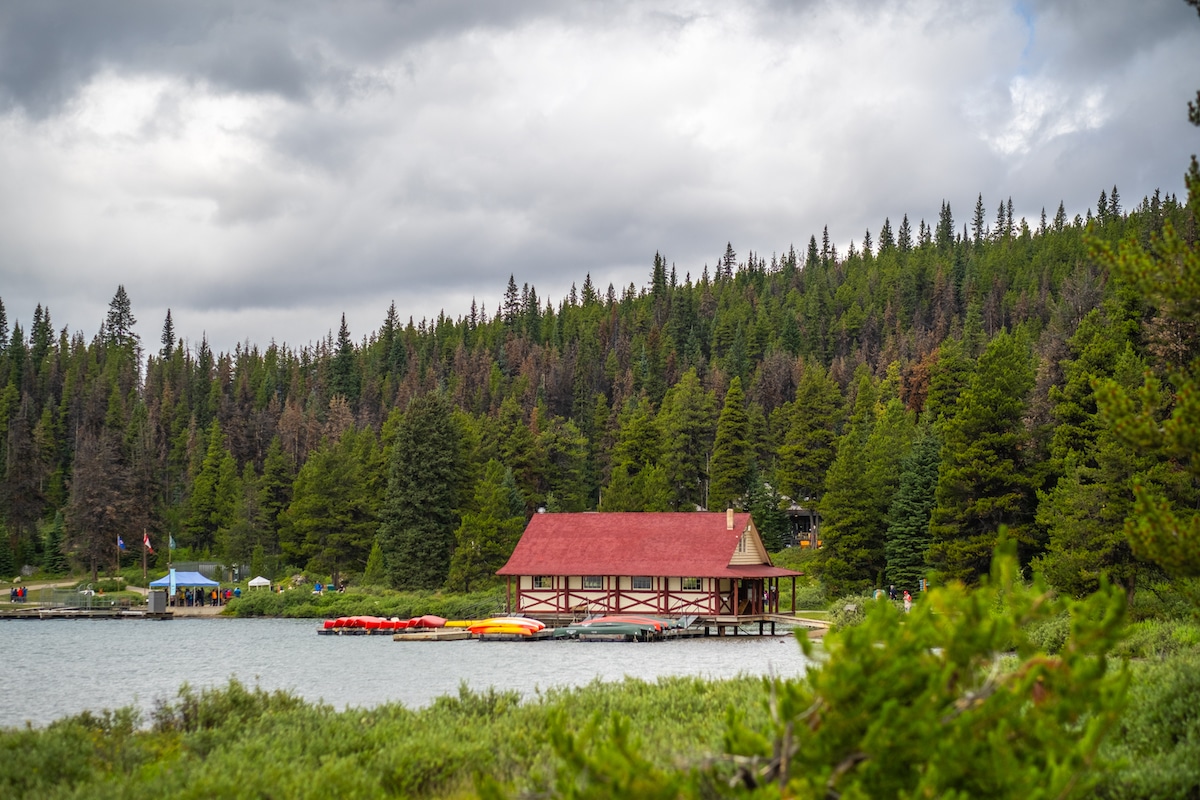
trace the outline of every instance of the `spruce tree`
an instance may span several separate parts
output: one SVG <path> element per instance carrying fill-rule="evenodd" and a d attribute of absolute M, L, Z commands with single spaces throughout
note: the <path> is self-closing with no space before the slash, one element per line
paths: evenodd
<path fill-rule="evenodd" d="M 955 578 L 971 584 L 987 572 L 1000 527 L 1006 524 L 1020 545 L 1025 563 L 1041 548 L 1033 535 L 1034 484 L 1025 459 L 1029 450 L 1023 419 L 1034 380 L 1031 354 L 1024 336 L 1002 332 L 989 343 L 968 386 L 957 399 L 954 416 L 943 427 L 943 455 L 931 524 L 930 561 L 943 578 Z"/>
<path fill-rule="evenodd" d="M 69 569 L 69 564 L 63 549 L 63 543 L 65 528 L 65 522 L 62 511 L 55 512 L 54 519 L 47 529 L 45 542 L 43 568 L 49 575 L 66 575 Z M 4 571 L 0 571 L 0 576 L 4 575 Z"/>
<path fill-rule="evenodd" d="M 1200 166 L 1194 156 L 1186 180 L 1188 195 L 1183 232 L 1168 219 L 1145 246 L 1132 235 L 1115 250 L 1103 241 L 1092 240 L 1096 258 L 1127 282 L 1154 313 L 1143 329 L 1149 351 L 1159 357 L 1159 371 L 1148 373 L 1136 389 L 1129 390 L 1114 379 L 1098 381 L 1097 398 L 1104 426 L 1122 443 L 1161 464 L 1159 475 L 1140 470 L 1132 480 L 1135 504 L 1124 525 L 1136 556 L 1151 561 L 1176 578 L 1200 576 L 1200 468 L 1200 249 L 1194 234 L 1200 213 Z"/>
<path fill-rule="evenodd" d="M 794 402 L 784 410 L 784 418 L 789 421 L 779 453 L 776 471 L 776 483 L 781 492 L 802 505 L 811 498 L 816 501 L 820 497 L 826 473 L 836 454 L 835 443 L 841 425 L 843 400 L 839 387 L 820 364 L 810 363 L 806 367 L 798 385 Z"/>
<path fill-rule="evenodd" d="M 714 392 L 703 389 L 694 366 L 688 370 L 664 397 L 662 408 L 657 418 L 660 427 L 663 447 L 661 461 L 672 491 L 671 506 L 672 510 L 692 510 L 702 507 L 704 502 L 704 482 L 707 478 L 707 457 L 712 447 L 716 414 L 716 404 Z"/>
<path fill-rule="evenodd" d="M 709 491 L 708 508 L 720 510 L 734 505 L 747 491 L 753 468 L 749 420 L 745 405 L 745 399 L 740 378 L 734 377 L 730 383 L 717 424 L 710 469 L 711 479 Z"/>
<path fill-rule="evenodd" d="M 934 505 L 940 459 L 940 443 L 935 433 L 926 427 L 900 466 L 900 482 L 888 512 L 888 523 L 886 550 L 887 564 L 887 583 L 901 590 L 916 591 L 927 571 L 926 556 L 930 542 L 929 525 L 930 515 Z"/>
<path fill-rule="evenodd" d="M 340 585 L 343 573 L 364 570 L 379 522 L 374 503 L 367 486 L 369 475 L 358 446 L 360 437 L 373 442 L 371 433 L 349 430 L 336 442 L 326 442 L 309 456 L 296 478 L 293 499 L 286 514 L 293 549 L 306 569 L 331 575 L 334 583 Z"/>
<path fill-rule="evenodd" d="M 357 354 L 343 312 L 341 320 L 336 346 L 331 365 L 330 395 L 340 395 L 345 398 L 352 408 L 356 406 L 360 395 L 361 377 Z"/>
<path fill-rule="evenodd" d="M 454 533 L 459 521 L 457 512 L 461 474 L 459 447 L 460 433 L 447 398 L 439 392 L 418 397 L 411 401 L 396 429 L 386 493 L 378 536 L 392 587 L 399 589 L 437 589 L 446 582 L 455 542 Z"/>
<path fill-rule="evenodd" d="M 456 545 L 450 563 L 448 585 L 454 589 L 468 593 L 496 583 L 496 571 L 501 568 L 511 555 L 525 527 L 524 503 L 515 483 L 512 472 L 494 459 L 485 464 L 482 477 L 475 488 L 472 510 L 463 514 L 461 523 L 454 533 Z"/>
<path fill-rule="evenodd" d="M 167 311 L 160 340 L 161 346 L 159 353 L 160 357 L 163 361 L 170 361 L 176 340 L 176 336 L 170 307 Z"/>
<path fill-rule="evenodd" d="M 136 351 L 141 338 L 133 331 L 136 321 L 131 309 L 131 302 L 123 285 L 119 285 L 117 290 L 111 301 L 104 325 L 105 340 L 108 345 L 119 348 L 129 348 Z"/>
<path fill-rule="evenodd" d="M 877 391 L 868 375 L 862 374 L 859 380 L 854 409 L 845 434 L 838 440 L 837 455 L 826 476 L 825 491 L 819 506 L 822 520 L 824 546 L 821 555 L 827 577 L 843 589 L 877 584 L 882 580 L 886 565 L 887 514 L 899 480 L 900 465 L 910 449 L 915 430 L 911 414 L 898 399 L 893 398 L 881 408 L 877 407 Z"/>

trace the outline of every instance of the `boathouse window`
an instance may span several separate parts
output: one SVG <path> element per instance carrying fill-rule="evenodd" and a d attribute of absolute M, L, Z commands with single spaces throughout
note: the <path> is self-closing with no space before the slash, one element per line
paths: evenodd
<path fill-rule="evenodd" d="M 636 590 L 648 590 L 652 588 L 652 579 L 648 576 L 632 576 L 632 588 Z"/>
<path fill-rule="evenodd" d="M 603 589 L 603 580 L 602 576 L 589 575 L 582 577 L 582 589 Z"/>
<path fill-rule="evenodd" d="M 690 578 L 686 577 L 682 579 L 682 590 L 687 591 L 697 591 L 701 590 L 701 579 L 697 577 Z"/>
<path fill-rule="evenodd" d="M 538 575 L 533 577 L 533 588 L 538 589 L 547 589 L 552 588 L 552 580 L 551 576 Z"/>

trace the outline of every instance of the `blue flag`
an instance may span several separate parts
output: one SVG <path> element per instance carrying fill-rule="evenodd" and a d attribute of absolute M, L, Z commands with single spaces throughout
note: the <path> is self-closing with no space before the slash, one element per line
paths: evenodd
<path fill-rule="evenodd" d="M 117 541 L 119 549 L 124 550 L 126 549 L 125 543 L 123 541 L 122 537 L 118 534 Z"/>
<path fill-rule="evenodd" d="M 173 537 L 173 535 L 169 535 L 169 549 L 173 550 L 176 549 L 176 543 Z"/>

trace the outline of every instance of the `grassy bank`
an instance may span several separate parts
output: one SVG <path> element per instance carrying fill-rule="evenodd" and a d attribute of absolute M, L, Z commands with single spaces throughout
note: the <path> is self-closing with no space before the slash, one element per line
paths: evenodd
<path fill-rule="evenodd" d="M 407 618 L 431 613 L 449 619 L 475 619 L 490 616 L 504 611 L 504 596 L 502 590 L 464 594 L 433 592 L 397 592 L 386 590 L 352 589 L 345 592 L 329 592 L 317 595 L 306 589 L 293 589 L 277 593 L 261 590 L 244 592 L 242 597 L 230 601 L 224 613 L 238 617 L 329 618 L 358 615 Z"/>

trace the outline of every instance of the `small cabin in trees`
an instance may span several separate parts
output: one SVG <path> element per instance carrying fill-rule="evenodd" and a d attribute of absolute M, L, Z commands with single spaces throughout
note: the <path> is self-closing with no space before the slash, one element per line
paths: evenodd
<path fill-rule="evenodd" d="M 662 513 L 540 513 L 533 516 L 508 562 L 497 573 L 507 578 L 510 611 L 533 616 L 560 617 L 581 614 L 633 613 L 677 616 L 736 617 L 778 613 L 779 578 L 794 578 L 801 573 L 774 567 L 749 513 L 728 512 Z"/>

